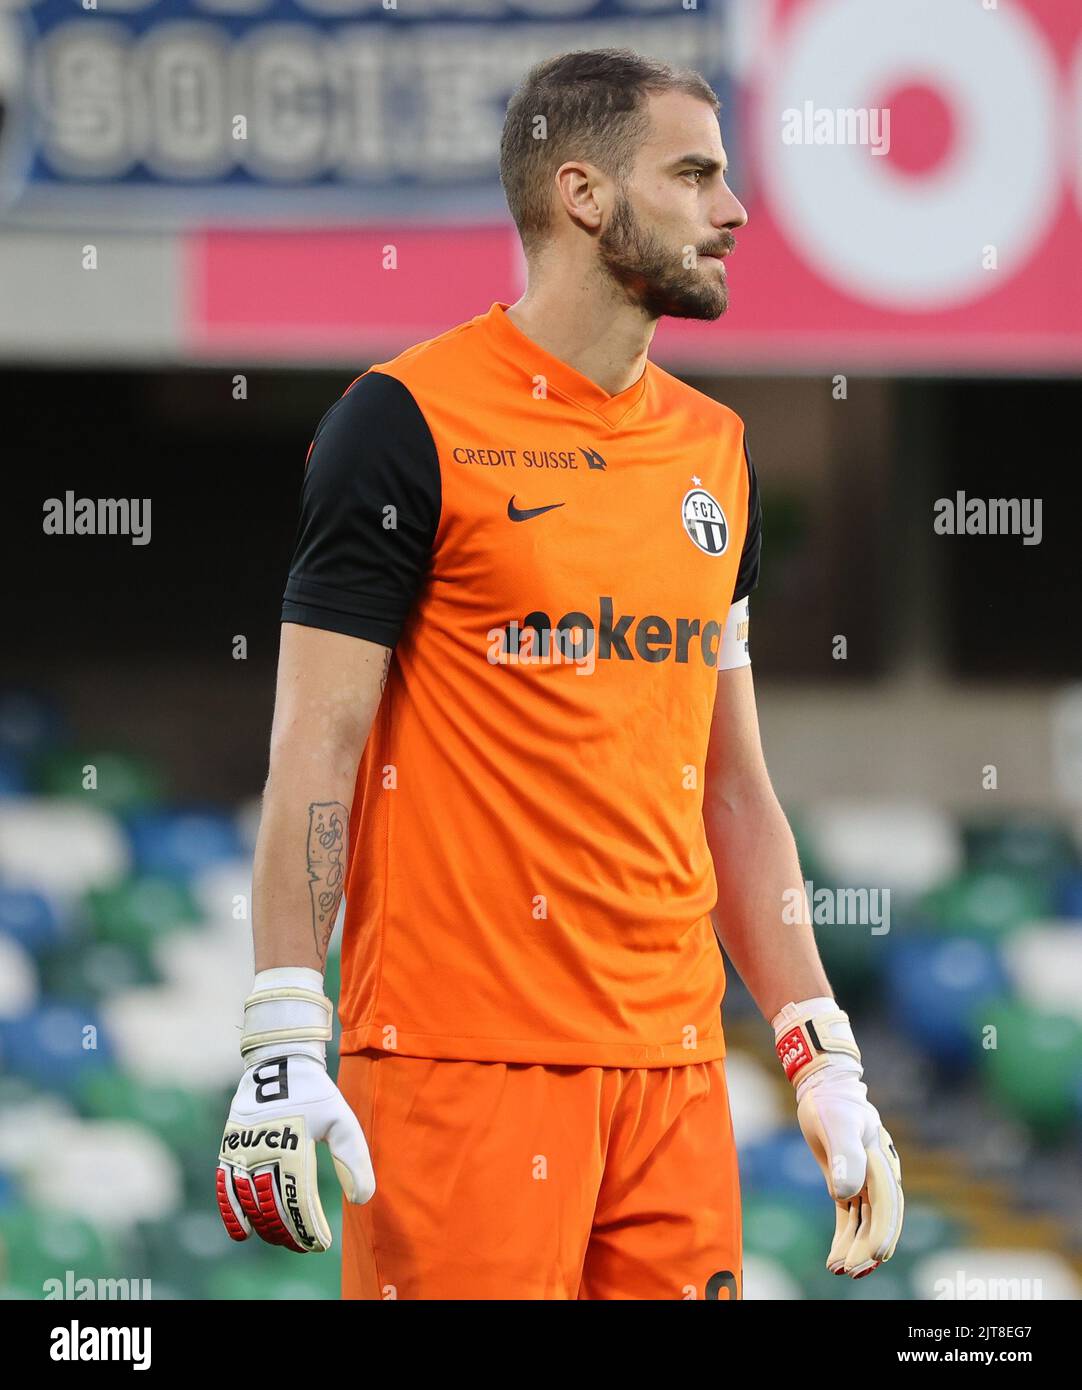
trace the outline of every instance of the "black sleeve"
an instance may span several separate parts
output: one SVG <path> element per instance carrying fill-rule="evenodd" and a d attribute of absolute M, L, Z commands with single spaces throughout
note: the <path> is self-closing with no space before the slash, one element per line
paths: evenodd
<path fill-rule="evenodd" d="M 733 599 L 734 603 L 748 596 L 758 584 L 759 578 L 762 522 L 761 506 L 757 478 L 750 456 L 745 435 L 744 452 L 749 474 L 748 521 L 746 535 L 739 566 Z"/>
<path fill-rule="evenodd" d="M 428 424 L 409 390 L 394 377 L 369 370 L 322 416 L 310 449 L 301 494 L 300 521 L 282 609 L 282 621 L 331 630 L 393 647 L 427 571 L 442 504 L 438 455 Z M 384 509 L 394 507 L 391 521 Z"/>

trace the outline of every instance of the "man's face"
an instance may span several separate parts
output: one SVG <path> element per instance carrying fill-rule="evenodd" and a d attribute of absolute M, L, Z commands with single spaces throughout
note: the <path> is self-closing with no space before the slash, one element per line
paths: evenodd
<path fill-rule="evenodd" d="M 640 148 L 630 178 L 618 194 L 609 221 L 598 239 L 599 266 L 652 317 L 669 316 L 707 320 L 717 319 L 728 308 L 728 287 L 722 258 L 736 246 L 732 230 L 747 223 L 747 213 L 725 184 L 726 158 L 716 117 L 709 104 L 679 92 L 649 97 L 653 131 Z"/>

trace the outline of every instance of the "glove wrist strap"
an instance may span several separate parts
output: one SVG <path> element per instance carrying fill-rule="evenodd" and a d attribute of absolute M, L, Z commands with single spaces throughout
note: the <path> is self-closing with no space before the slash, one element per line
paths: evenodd
<path fill-rule="evenodd" d="M 244 1003 L 244 1022 L 240 1048 L 247 1065 L 275 1053 L 302 1052 L 321 1060 L 325 1060 L 325 1045 L 332 1037 L 333 1005 L 330 999 L 312 984 L 323 982 L 316 971 L 302 968 L 290 969 L 281 968 L 260 973 L 255 980 L 256 987 Z"/>
<path fill-rule="evenodd" d="M 776 1052 L 789 1081 L 796 1087 L 818 1072 L 845 1059 L 852 1059 L 845 1069 L 859 1076 L 862 1072 L 861 1057 L 847 1014 L 840 1010 L 833 999 L 821 997 L 796 1003 L 790 1002 L 773 1019 Z"/>

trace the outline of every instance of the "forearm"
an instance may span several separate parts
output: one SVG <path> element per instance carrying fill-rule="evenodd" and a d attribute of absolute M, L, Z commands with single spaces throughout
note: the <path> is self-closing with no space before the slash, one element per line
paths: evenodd
<path fill-rule="evenodd" d="M 805 896 L 795 843 L 786 818 L 768 783 L 749 792 L 727 793 L 715 788 L 704 803 L 704 823 L 718 883 L 718 900 L 714 922 L 716 934 L 767 1022 L 788 1002 L 833 994 L 822 965 L 804 906 Z"/>
<path fill-rule="evenodd" d="M 279 966 L 306 966 L 322 971 L 344 888 L 350 815 L 357 764 L 345 758 L 313 757 L 301 742 L 274 756 L 264 793 L 253 871 L 253 925 L 256 971 Z"/>

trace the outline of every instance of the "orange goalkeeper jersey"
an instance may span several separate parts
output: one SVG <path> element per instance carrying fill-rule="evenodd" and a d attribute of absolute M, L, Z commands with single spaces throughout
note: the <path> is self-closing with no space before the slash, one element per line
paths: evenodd
<path fill-rule="evenodd" d="M 367 638 L 394 648 L 385 690 L 358 771 L 351 815 L 340 1003 L 343 1052 L 375 1047 L 430 1058 L 630 1067 L 684 1064 L 722 1057 L 723 962 L 709 921 L 717 890 L 702 817 L 704 771 L 722 633 L 732 604 L 757 582 L 759 544 L 758 494 L 739 416 L 652 364 L 635 384 L 614 396 L 527 338 L 497 301 L 487 312 L 364 373 L 324 415 L 309 451 L 297 539 L 282 620 Z"/>

